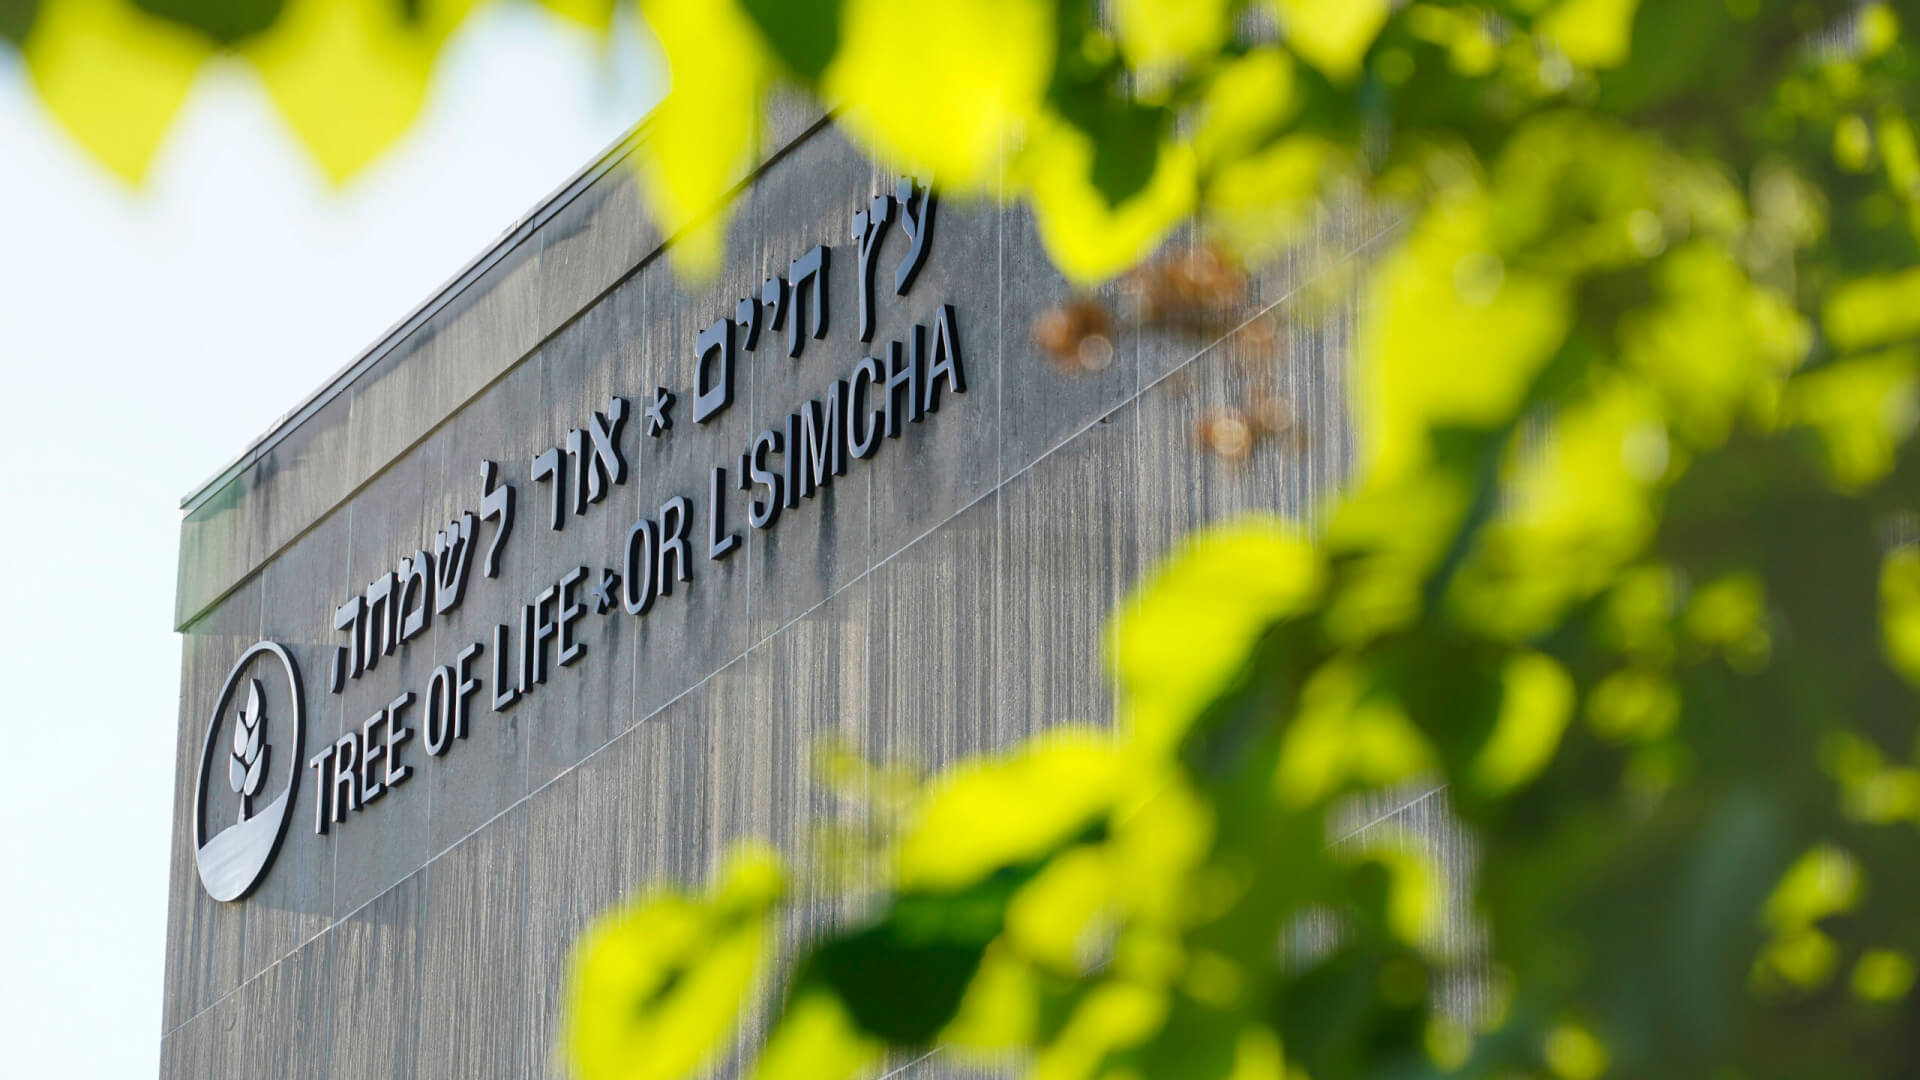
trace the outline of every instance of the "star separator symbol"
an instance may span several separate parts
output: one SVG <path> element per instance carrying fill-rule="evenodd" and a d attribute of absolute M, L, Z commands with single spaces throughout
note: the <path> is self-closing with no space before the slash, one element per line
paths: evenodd
<path fill-rule="evenodd" d="M 604 614 L 616 606 L 615 593 L 619 585 L 619 575 L 610 569 L 603 569 L 599 582 L 591 590 L 595 613 Z"/>
<path fill-rule="evenodd" d="M 669 413 L 675 401 L 675 395 L 664 387 L 656 387 L 651 398 L 644 406 L 644 415 L 647 434 L 656 439 L 672 428 L 672 420 Z"/>

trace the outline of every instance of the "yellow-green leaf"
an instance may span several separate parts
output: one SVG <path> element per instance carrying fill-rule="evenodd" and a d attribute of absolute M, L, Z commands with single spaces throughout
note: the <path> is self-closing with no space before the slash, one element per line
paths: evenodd
<path fill-rule="evenodd" d="M 24 48 L 26 68 L 42 101 L 64 130 L 117 175 L 133 183 L 143 179 L 173 119 L 189 93 L 202 62 L 211 54 L 211 43 L 178 25 L 140 10 L 129 0 L 63 0 L 42 4 Z"/>
<path fill-rule="evenodd" d="M 1139 1045 L 1157 1033 L 1166 1020 L 1169 1006 L 1168 994 L 1160 989 L 1111 979 L 1094 987 L 1080 1002 L 1054 1042 L 1041 1049 L 1028 1076 L 1035 1080 L 1087 1080 L 1106 1075 L 1100 1067 L 1109 1053 Z"/>
<path fill-rule="evenodd" d="M 1152 70 L 1187 61 L 1210 57 L 1224 44 L 1231 29 L 1231 5 L 1225 0 L 1118 0 L 1113 12 L 1121 50 L 1130 65 L 1137 69 Z"/>
<path fill-rule="evenodd" d="M 1295 84 L 1294 62 L 1284 50 L 1271 47 L 1257 48 L 1221 67 L 1209 84 L 1202 102 L 1199 127 L 1194 136 L 1194 146 L 1201 168 L 1208 169 L 1239 159 L 1261 147 L 1301 107 Z"/>
<path fill-rule="evenodd" d="M 1404 830 L 1383 825 L 1362 832 L 1351 840 L 1350 857 L 1357 863 L 1375 865 L 1386 872 L 1388 884 L 1384 914 L 1388 930 L 1405 943 L 1420 947 L 1433 947 L 1440 932 L 1443 900 L 1441 872 L 1419 837 Z"/>
<path fill-rule="evenodd" d="M 1920 358 L 1907 349 L 1838 361 L 1797 377 L 1786 385 L 1780 415 L 1785 422 L 1808 425 L 1819 434 L 1834 479 L 1846 488 L 1860 489 L 1882 478 L 1893 467 L 1897 446 L 1911 434 L 1920 418 Z"/>
<path fill-rule="evenodd" d="M 1306 610 L 1319 599 L 1327 575 L 1319 553 L 1294 525 L 1274 518 L 1256 518 L 1196 535 L 1176 558 L 1164 567 L 1115 625 L 1114 659 L 1126 696 L 1123 714 L 1148 755 L 1170 750 L 1192 720 L 1244 665 L 1261 633 L 1279 618 Z"/>
<path fill-rule="evenodd" d="M 1764 665 L 1771 652 L 1771 633 L 1768 623 L 1764 585 L 1757 576 L 1746 572 L 1731 572 L 1701 586 L 1693 596 L 1682 619 L 1683 629 L 1692 640 L 1716 649 L 1736 668 L 1750 671 Z"/>
<path fill-rule="evenodd" d="M 1555 43 L 1570 61 L 1584 68 L 1599 69 L 1615 67 L 1625 62 L 1630 50 L 1633 22 L 1640 0 L 1563 0 L 1542 16 L 1536 25 L 1541 32 Z"/>
<path fill-rule="evenodd" d="M 1912 684 L 1920 686 L 1920 548 L 1909 544 L 1896 548 L 1885 557 L 1881 570 L 1880 587 L 1881 620 L 1883 647 L 1892 666 Z"/>
<path fill-rule="evenodd" d="M 1668 442 L 1657 397 L 1635 380 L 1611 375 L 1595 379 L 1591 391 L 1553 415 L 1550 435 L 1539 449 L 1512 447 L 1503 477 L 1511 504 L 1491 525 L 1448 596 L 1449 605 L 1466 623 L 1508 641 L 1525 641 L 1547 631 L 1574 604 L 1607 587 L 1617 569 L 1640 552 L 1658 521 L 1652 494 L 1669 470 Z"/>
<path fill-rule="evenodd" d="M 1134 917 L 1158 924 L 1174 924 L 1188 901 L 1195 874 L 1209 855 L 1214 837 L 1214 817 L 1209 802 L 1175 775 L 1150 789 L 1152 794 L 1124 810 L 1114 821 L 1108 851 L 1112 876 L 1113 899 Z"/>
<path fill-rule="evenodd" d="M 808 988 L 790 1003 L 769 1037 L 753 1072 L 754 1080 L 846 1080 L 862 1073 L 878 1058 L 882 1046 L 861 1031 L 843 1002 L 824 989 Z"/>
<path fill-rule="evenodd" d="M 957 764 L 941 777 L 913 814 L 898 853 L 899 883 L 908 888 L 949 889 L 968 885 L 1002 867 L 1030 861 L 1071 838 L 1108 811 L 1126 792 L 1126 764 L 1110 733 L 1088 729 L 1061 729 L 1049 732 L 1008 756 L 979 758 Z"/>
<path fill-rule="evenodd" d="M 1674 428 L 1695 445 L 1715 446 L 1726 438 L 1743 411 L 1763 415 L 1771 411 L 1788 375 L 1804 354 L 1810 335 L 1788 298 L 1754 283 L 1737 260 L 1722 246 L 1693 242 L 1670 253 L 1653 270 L 1657 302 L 1624 315 L 1616 326 L 1623 362 L 1666 397 Z"/>
<path fill-rule="evenodd" d="M 1380 480 L 1392 479 L 1428 460 L 1430 431 L 1441 426 L 1486 427 L 1505 421 L 1521 404 L 1533 379 L 1560 344 L 1569 324 L 1571 302 L 1564 281 L 1509 265 L 1491 245 L 1492 204 L 1483 193 L 1470 190 L 1440 202 L 1421 218 L 1406 243 L 1381 267 L 1370 287 L 1369 313 L 1361 329 L 1359 384 L 1355 407 L 1361 433 L 1363 470 Z"/>
<path fill-rule="evenodd" d="M 1356 662 L 1342 657 L 1322 665 L 1308 680 L 1301 693 L 1298 711 L 1284 733 L 1273 788 L 1284 805 L 1301 808 L 1325 801 L 1352 786 L 1383 786 L 1406 780 L 1432 767 L 1435 759 L 1428 742 L 1407 715 L 1400 701 L 1370 688 L 1366 671 Z"/>
<path fill-rule="evenodd" d="M 759 966 L 769 928 L 769 911 L 782 890 L 779 865 L 766 849 L 749 845 L 732 855 L 720 885 L 709 898 L 693 898 L 672 890 L 657 891 L 601 917 L 582 937 L 574 952 L 565 1041 L 570 1057 L 583 1080 L 676 1080 L 696 1070 L 734 1025 Z"/>
<path fill-rule="evenodd" d="M 884 157 L 909 170 L 933 177 L 949 194 L 998 193 L 1004 151 L 1039 114 L 1053 67 L 1056 10 L 1040 0 L 926 0 L 908 5 L 891 0 L 848 0 L 841 11 L 839 49 L 821 79 L 823 96 L 842 109 L 843 122 Z"/>
<path fill-rule="evenodd" d="M 1906 953 L 1895 949 L 1875 948 L 1864 951 L 1854 967 L 1851 980 L 1852 989 L 1857 997 L 1870 1002 L 1887 1002 L 1898 1001 L 1906 996 L 1915 983 L 1916 969 L 1913 960 Z"/>
<path fill-rule="evenodd" d="M 1328 141 L 1309 133 L 1286 138 L 1261 152 L 1223 167 L 1207 187 L 1206 214 L 1212 233 L 1248 261 L 1273 257 L 1294 241 L 1316 207 L 1321 184 L 1333 147 Z"/>
<path fill-rule="evenodd" d="M 1235 1054 L 1233 1068 L 1226 1080 L 1284 1080 L 1288 1075 L 1282 1046 L 1278 1037 L 1268 1028 L 1261 1024 L 1250 1024 L 1241 1031 L 1235 1042 Z"/>
<path fill-rule="evenodd" d="M 669 90 L 645 123 L 634 157 L 649 206 L 664 235 L 671 238 L 669 253 L 681 275 L 704 281 L 717 272 L 724 250 L 728 206 L 733 188 L 749 171 L 758 148 L 761 105 L 771 77 L 773 60 L 757 27 L 734 0 L 643 0 L 641 11 L 666 55 Z"/>
<path fill-rule="evenodd" d="M 1587 714 L 1592 729 L 1602 737 L 1613 741 L 1636 742 L 1658 738 L 1670 731 L 1679 715 L 1681 704 L 1679 691 L 1670 679 L 1657 674 L 1629 669 L 1610 674 L 1596 684 L 1588 699 Z"/>
<path fill-rule="evenodd" d="M 968 986 L 955 1017 L 941 1033 L 938 1040 L 943 1046 L 971 1052 L 994 1052 L 1027 1045 L 1036 1032 L 1040 1013 L 1039 986 L 1033 969 L 1016 954 L 1004 936 L 987 946 L 973 980 Z"/>
<path fill-rule="evenodd" d="M 1038 965 L 1068 975 L 1082 975 L 1098 957 L 1095 948 L 1101 943 L 1091 934 L 1103 915 L 1112 915 L 1113 871 L 1106 853 L 1098 847 L 1077 847 L 1051 859 L 1039 873 L 1013 896 L 1006 911 L 1006 931 L 1009 942 Z"/>
<path fill-rule="evenodd" d="M 1357 75 L 1363 58 L 1384 25 L 1391 11 L 1391 0 L 1270 0 L 1283 23 L 1288 43 L 1296 53 L 1336 83 L 1347 84 Z"/>
<path fill-rule="evenodd" d="M 1557 662 L 1541 653 L 1523 653 L 1511 659 L 1504 668 L 1502 701 L 1493 730 L 1471 766 L 1472 781 L 1485 792 L 1503 793 L 1533 779 L 1552 760 L 1570 716 L 1573 698 L 1573 682 Z"/>
<path fill-rule="evenodd" d="M 1854 856 L 1836 847 L 1821 844 L 1805 852 L 1785 873 L 1766 902 L 1763 918 L 1767 927 L 1784 932 L 1807 928 L 1828 917 L 1850 911 L 1859 901 L 1863 892 L 1862 868 Z"/>
<path fill-rule="evenodd" d="M 1830 291 L 1823 312 L 1823 324 L 1834 345 L 1842 349 L 1853 349 L 1883 344 L 1909 337 L 1920 331 L 1920 268 L 1901 272 L 1859 279 L 1837 286 Z"/>
<path fill-rule="evenodd" d="M 1141 190 L 1114 206 L 1092 181 L 1095 146 L 1091 136 L 1064 122 L 1051 120 L 1037 129 L 1022 151 L 1017 175 L 1029 190 L 1041 240 L 1056 266 L 1073 282 L 1093 285 L 1133 267 L 1150 253 L 1193 210 L 1196 197 L 1196 165 L 1190 144 L 1162 143 L 1152 176 Z"/>
<path fill-rule="evenodd" d="M 390 147 L 415 121 L 426 98 L 428 83 L 441 38 L 426 23 L 412 24 L 401 7 L 386 0 L 290 0 L 280 19 L 269 31 L 247 43 L 242 52 L 257 68 L 272 100 L 331 181 L 342 182 Z"/>
<path fill-rule="evenodd" d="M 1605 1044 L 1583 1026 L 1572 1022 L 1561 1022 L 1547 1031 L 1543 1044 L 1543 1056 L 1554 1075 L 1565 1080 L 1595 1080 L 1605 1073 L 1611 1061 L 1611 1056 Z"/>

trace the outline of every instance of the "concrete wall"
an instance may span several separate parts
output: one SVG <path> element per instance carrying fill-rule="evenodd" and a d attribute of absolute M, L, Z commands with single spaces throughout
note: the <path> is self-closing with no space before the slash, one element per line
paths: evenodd
<path fill-rule="evenodd" d="M 905 298 L 886 286 L 907 242 L 896 219 L 880 254 L 875 352 L 953 304 L 968 387 L 766 530 L 746 529 L 743 493 L 726 493 L 745 547 L 719 563 L 706 560 L 704 510 L 694 516 L 692 578 L 643 617 L 589 614 L 579 625 L 588 654 L 506 713 L 479 706 L 469 737 L 438 759 L 409 746 L 414 777 L 322 837 L 312 829 L 320 786 L 307 771 L 280 854 L 251 898 L 215 903 L 194 876 L 192 812 L 206 716 L 234 659 L 258 638 L 285 643 L 307 678 L 308 756 L 504 622 L 569 566 L 618 567 L 628 526 L 675 494 L 705 505 L 709 465 L 733 466 L 754 435 L 846 375 L 868 348 L 856 340 L 852 214 L 896 180 L 802 110 L 775 123 L 768 163 L 741 198 L 720 280 L 691 292 L 672 276 L 617 157 L 583 175 L 192 500 L 183 530 L 178 615 L 184 646 L 162 1057 L 163 1077 L 531 1077 L 549 1075 L 563 960 L 571 939 L 593 914 L 660 876 L 699 880 L 728 837 L 756 833 L 795 849 L 836 806 L 812 784 L 811 758 L 825 738 L 934 765 L 1064 720 L 1108 718 L 1114 695 L 1099 655 L 1104 623 L 1140 578 L 1194 528 L 1255 508 L 1311 515 L 1348 468 L 1343 376 L 1352 313 L 1297 320 L 1302 286 L 1365 254 L 1383 224 L 1357 215 L 1329 220 L 1304 252 L 1260 276 L 1234 330 L 1198 335 L 1157 331 L 1121 337 L 1112 364 L 1097 372 L 1063 370 L 1031 343 L 1034 317 L 1070 293 L 1046 260 L 1025 211 L 941 203 L 925 268 Z M 473 575 L 462 604 L 337 695 L 327 691 L 333 609 L 479 501 L 481 460 L 496 460 L 517 489 L 517 519 L 497 581 Z M 832 245 L 829 333 L 793 360 L 767 340 L 740 356 L 735 404 L 706 425 L 693 424 L 694 335 L 814 244 Z M 619 394 L 634 406 L 621 436 L 631 474 L 602 501 L 554 532 L 527 463 Z M 1291 403 L 1296 428 L 1233 462 L 1195 449 L 1194 429 L 1211 409 L 1271 392 Z M 1400 817 L 1459 858 L 1425 791 L 1408 791 L 1355 823 Z M 656 385 L 678 394 L 671 433 L 649 439 L 639 409 Z"/>

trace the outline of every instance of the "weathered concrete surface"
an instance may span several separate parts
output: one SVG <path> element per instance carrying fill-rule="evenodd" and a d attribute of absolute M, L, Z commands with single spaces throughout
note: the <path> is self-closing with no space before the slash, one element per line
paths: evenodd
<path fill-rule="evenodd" d="M 796 114 L 736 212 L 726 266 L 716 283 L 691 290 L 673 278 L 622 169 L 589 175 L 542 209 L 312 406 L 194 500 L 184 526 L 178 611 L 185 642 L 162 1076 L 531 1077 L 549 1073 L 565 950 L 589 917 L 649 879 L 701 879 L 729 838 L 753 833 L 796 848 L 836 807 L 813 783 L 813 757 L 829 737 L 876 755 L 936 764 L 1069 720 L 1106 720 L 1116 697 L 1100 653 L 1104 625 L 1141 578 L 1191 530 L 1248 510 L 1312 516 L 1349 468 L 1344 392 L 1351 311 L 1302 320 L 1294 295 L 1312 278 L 1364 253 L 1378 221 L 1330 219 L 1302 254 L 1262 276 L 1234 329 L 1202 336 L 1158 332 L 1126 338 L 1101 372 L 1065 371 L 1032 345 L 1032 319 L 1068 295 L 1023 212 L 942 203 L 927 265 L 905 298 L 889 287 L 907 240 L 896 218 L 880 249 L 874 343 L 857 342 L 852 214 L 895 183 L 814 116 Z M 193 873 L 191 810 L 205 716 L 234 657 L 261 636 L 285 643 L 306 675 L 311 755 L 474 642 L 483 642 L 569 567 L 617 567 L 629 526 L 677 494 L 706 506 L 710 465 L 736 466 L 752 438 L 947 305 L 954 305 L 968 386 L 765 531 L 745 528 L 745 494 L 725 493 L 744 547 L 719 563 L 707 560 L 704 512 L 690 531 L 692 577 L 642 617 L 588 614 L 579 625 L 586 654 L 505 713 L 476 698 L 471 731 L 445 757 L 429 759 L 416 732 L 410 780 L 321 837 L 312 828 L 319 786 L 307 772 L 286 842 L 257 893 L 234 905 L 206 899 Z M 480 503 L 482 460 L 496 461 L 517 490 L 517 520 L 496 580 L 472 574 L 463 603 L 336 695 L 327 692 L 333 608 Z M 735 404 L 706 425 L 693 423 L 694 336 L 814 244 L 831 245 L 829 332 L 790 360 L 774 329 L 739 359 Z M 622 437 L 631 475 L 558 532 L 547 527 L 547 486 L 529 481 L 529 461 L 619 395 L 632 406 Z M 1208 411 L 1260 394 L 1284 397 L 1296 426 L 1232 462 L 1195 449 L 1194 429 Z M 1418 789 L 1371 815 L 1420 830 L 1455 867 L 1468 856 Z M 656 385 L 679 394 L 670 434 L 649 439 L 641 408 Z M 965 1075 L 936 1059 L 908 1065 L 903 1075 Z"/>

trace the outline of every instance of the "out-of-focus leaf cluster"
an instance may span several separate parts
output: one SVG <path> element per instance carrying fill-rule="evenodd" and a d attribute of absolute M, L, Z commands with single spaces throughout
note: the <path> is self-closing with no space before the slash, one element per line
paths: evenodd
<path fill-rule="evenodd" d="M 1359 469 L 1314 536 L 1283 520 L 1250 521 L 1198 537 L 1124 611 L 1112 640 L 1123 697 L 1114 731 L 1064 729 L 953 768 L 929 782 L 882 852 L 891 874 L 865 920 L 827 934 L 795 965 L 755 1070 L 763 1078 L 857 1076 L 891 1050 L 941 1047 L 1049 1077 L 1904 1077 L 1919 1072 L 1915 828 L 1920 825 L 1920 454 L 1911 442 L 1920 340 L 1920 96 L 1908 5 L 1604 0 L 1204 3 L 1047 4 L 1003 0 L 849 3 L 717 6 L 764 49 L 730 74 L 752 99 L 781 79 L 816 88 L 874 151 L 928 173 L 948 190 L 1030 200 L 1061 268 L 1089 281 L 1127 268 L 1193 215 L 1235 257 L 1258 265 L 1330 199 L 1372 199 L 1400 219 L 1365 280 L 1353 386 Z M 1416 838 L 1369 831 L 1329 843 L 1354 799 L 1439 784 L 1477 854 L 1470 912 L 1448 911 L 1449 888 Z M 1109 325 L 1092 309 L 1042 327 L 1042 344 L 1074 363 Z M 648 167 L 667 179 L 746 167 L 662 145 Z M 650 1075 L 646 1059 L 573 1046 L 588 1078 Z M 582 983 L 577 1005 L 654 1023 L 646 1001 L 598 1002 Z M 1433 989 L 1465 981 L 1482 1005 L 1444 1008 Z M 1437 929 L 1465 917 L 1485 938 L 1465 951 Z"/>
<path fill-rule="evenodd" d="M 17 47 L 34 90 L 59 125 L 109 171 L 136 183 L 145 176 L 203 67 L 217 57 L 234 57 L 254 70 L 271 101 L 326 175 L 337 183 L 362 170 L 418 119 L 438 54 L 456 29 L 490 0 L 0 0 L 0 47 Z M 616 0 L 539 0 L 543 10 L 602 31 L 611 25 Z"/>

